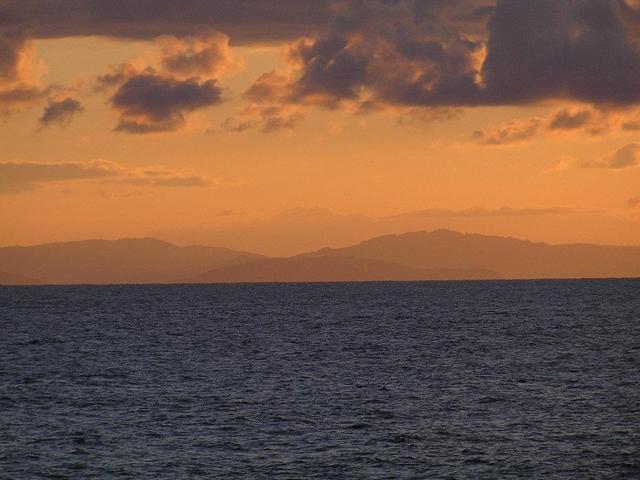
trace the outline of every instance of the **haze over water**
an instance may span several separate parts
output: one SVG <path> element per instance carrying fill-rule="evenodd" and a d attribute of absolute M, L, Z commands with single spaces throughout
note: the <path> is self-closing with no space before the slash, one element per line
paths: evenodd
<path fill-rule="evenodd" d="M 0 478 L 474 478 L 615 479 L 640 477 L 640 305 L 638 280 L 569 281 L 157 286 L 0 287 Z"/>

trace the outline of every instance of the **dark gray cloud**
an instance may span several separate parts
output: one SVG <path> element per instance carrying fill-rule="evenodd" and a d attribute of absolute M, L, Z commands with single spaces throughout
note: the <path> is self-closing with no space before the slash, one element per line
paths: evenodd
<path fill-rule="evenodd" d="M 497 209 L 476 208 L 472 208 L 461 210 L 435 209 L 430 209 L 397 215 L 391 218 L 472 218 L 495 217 L 518 217 L 541 216 L 571 215 L 580 214 L 595 214 L 599 213 L 598 211 L 559 207 L 545 208 L 514 208 L 505 206 Z"/>
<path fill-rule="evenodd" d="M 120 113 L 120 120 L 115 130 L 136 134 L 176 131 L 186 124 L 186 115 L 196 110 L 213 106 L 222 102 L 222 91 L 214 77 L 235 62 L 228 47 L 228 37 L 217 32 L 205 31 L 198 34 L 178 38 L 174 36 L 163 36 L 157 39 L 160 50 L 159 71 L 152 67 L 141 70 L 129 62 L 116 67 L 111 67 L 107 73 L 96 77 L 94 90 L 99 93 L 115 91 L 111 98 L 111 106 Z"/>
<path fill-rule="evenodd" d="M 25 33 L 21 31 L 14 31 L 2 32 L 0 29 L 0 82 L 7 82 L 17 80 L 19 75 L 19 65 L 21 60 L 21 56 L 27 44 L 27 38 Z"/>
<path fill-rule="evenodd" d="M 289 114 L 287 115 L 278 115 L 264 116 L 262 124 L 261 131 L 266 134 L 284 130 L 290 130 L 296 127 L 302 117 L 298 114 Z"/>
<path fill-rule="evenodd" d="M 185 36 L 204 29 L 215 29 L 230 35 L 234 43 L 239 44 L 267 41 L 285 41 L 319 32 L 325 27 L 330 17 L 333 1 L 326 0 L 206 0 L 57 0 L 4 0 L 0 5 L 0 28 L 28 26 L 35 37 L 46 38 L 99 35 L 124 38 L 152 39 L 161 35 Z"/>
<path fill-rule="evenodd" d="M 248 130 L 254 126 L 254 122 L 251 120 L 238 121 L 232 118 L 227 118 L 221 125 L 222 130 L 229 133 L 241 133 Z"/>
<path fill-rule="evenodd" d="M 293 85 L 292 100 L 297 101 L 318 97 L 324 105 L 332 108 L 339 106 L 339 102 L 343 100 L 357 100 L 359 96 L 358 89 L 366 82 L 370 59 L 369 55 L 347 48 L 349 42 L 344 38 L 337 36 L 316 41 L 311 44 L 300 42 L 292 51 L 292 56 L 294 60 L 303 64 L 304 69 L 300 77 Z"/>
<path fill-rule="evenodd" d="M 222 91 L 214 80 L 201 81 L 197 78 L 190 78 L 182 80 L 164 76 L 150 70 L 129 77 L 119 87 L 111 98 L 112 107 L 120 112 L 120 121 L 115 130 L 131 133 L 147 133 L 173 131 L 182 127 L 186 123 L 185 115 L 195 110 L 216 105 L 222 102 Z"/>
<path fill-rule="evenodd" d="M 51 91 L 51 87 L 42 87 L 20 83 L 19 84 L 7 86 L 4 90 L 0 84 L 0 113 L 9 112 L 17 108 L 28 106 L 36 102 L 41 101 L 48 96 Z"/>
<path fill-rule="evenodd" d="M 184 38 L 215 29 L 229 35 L 232 43 L 292 42 L 290 61 L 296 75 L 278 93 L 278 103 L 313 104 L 335 109 L 346 104 L 367 105 L 370 112 L 382 107 L 432 108 L 489 105 L 519 105 L 555 99 L 566 99 L 601 105 L 623 106 L 640 103 L 640 53 L 637 40 L 640 33 L 640 11 L 634 2 L 622 0 L 359 0 L 242 0 L 182 0 L 5 0 L 0 8 L 1 51 L 8 52 L 0 66 L 0 75 L 10 75 L 23 38 L 10 32 L 28 32 L 31 37 L 44 38 L 86 35 L 150 39 L 166 34 Z M 221 60 L 219 48 L 188 48 L 164 58 L 163 69 L 183 75 L 200 75 Z M 126 130 L 171 130 L 172 121 L 180 123 L 180 114 L 150 125 L 126 118 L 121 127 Z M 581 118 L 558 119 L 557 128 L 569 128 Z M 294 41 L 304 35 L 308 41 Z"/>
<path fill-rule="evenodd" d="M 616 130 L 629 131 L 640 130 L 640 124 L 637 120 L 635 109 L 604 109 L 584 107 L 576 108 L 562 108 L 546 118 L 531 118 L 527 120 L 516 120 L 497 126 L 475 131 L 471 139 L 476 143 L 490 146 L 505 145 L 527 141 L 550 134 L 559 134 L 577 132 L 594 136 L 602 135 Z"/>
<path fill-rule="evenodd" d="M 288 85 L 290 102 L 319 104 L 331 108 L 350 102 L 407 107 L 455 107 L 489 105 L 519 105 L 554 99 L 567 99 L 602 105 L 623 106 L 640 102 L 640 50 L 631 30 L 625 26 L 625 13 L 618 2 L 609 0 L 542 0 L 531 2 L 516 0 L 498 0 L 495 6 L 478 4 L 473 10 L 469 2 L 423 2 L 420 9 L 411 9 L 409 2 L 361 2 L 338 13 L 331 22 L 328 33 L 309 42 L 300 42 L 292 48 L 292 62 L 299 71 L 298 77 Z M 465 18 L 464 11 L 485 12 L 475 20 L 490 17 L 485 31 L 454 20 Z M 574 118 L 558 118 L 554 128 L 567 129 L 585 119 L 586 113 Z"/>
<path fill-rule="evenodd" d="M 269 134 L 294 129 L 303 118 L 301 114 L 294 112 L 288 112 L 277 109 L 271 111 L 269 109 L 255 111 L 253 115 L 245 116 L 238 119 L 228 118 L 221 124 L 221 128 L 224 132 L 231 133 L 241 133 L 253 128 L 258 128 L 263 134 Z"/>
<path fill-rule="evenodd" d="M 619 2 L 607 0 L 538 0 L 531 2 L 512 0 L 499 0 L 489 24 L 488 54 L 482 69 L 487 101 L 499 104 L 530 102 L 553 98 L 568 98 L 587 102 L 618 104 L 637 103 L 640 99 L 640 54 L 637 44 L 625 27 Z"/>
<path fill-rule="evenodd" d="M 548 128 L 550 130 L 573 130 L 582 128 L 589 124 L 593 117 L 593 113 L 589 110 L 581 110 L 573 112 L 567 109 L 563 109 L 555 114 L 551 119 Z"/>
<path fill-rule="evenodd" d="M 207 176 L 189 174 L 163 169 L 145 169 L 139 170 L 126 168 L 114 162 L 99 161 L 82 163 L 78 162 L 54 163 L 47 164 L 30 162 L 8 162 L 0 163 L 0 194 L 18 193 L 35 189 L 45 184 L 58 182 L 90 180 L 118 184 L 165 187 L 208 187 L 213 185 L 214 181 Z"/>
<path fill-rule="evenodd" d="M 30 76 L 30 72 L 33 50 L 26 32 L 20 28 L 7 28 L 2 26 L 2 17 L 0 14 L 0 113 L 7 113 L 19 108 L 26 107 L 40 101 L 47 96 L 51 89 L 50 87 L 43 87 L 35 84 Z"/>
<path fill-rule="evenodd" d="M 72 121 L 74 116 L 84 110 L 80 102 L 67 96 L 65 99 L 57 101 L 50 101 L 39 120 L 40 124 L 45 127 L 55 124 L 62 126 L 66 126 Z"/>
<path fill-rule="evenodd" d="M 232 35 L 235 45 L 267 41 L 274 42 L 291 41 L 303 35 L 320 32 L 330 17 L 331 1 L 276 0 L 268 2 L 261 0 L 212 0 L 208 1 L 196 0 L 62 0 L 0 0 L 0 112 L 6 112 L 41 101 L 48 95 L 48 88 L 38 87 L 30 80 L 20 79 L 20 68 L 31 39 L 99 35 L 117 38 L 153 40 L 158 37 L 175 35 L 174 44 L 182 42 L 183 50 L 169 47 L 162 60 L 162 69 L 177 76 L 202 76 L 211 78 L 226 58 L 226 44 L 213 41 L 213 29 Z M 176 106 L 170 116 L 151 122 L 125 117 L 119 125 L 119 130 L 140 133 L 174 130 L 184 123 L 183 110 Z M 122 70 L 102 76 L 97 88 L 106 88 L 120 85 L 131 76 Z M 205 104 L 209 102 L 215 87 L 202 81 L 199 96 Z M 217 33 L 217 39 L 225 37 Z"/>
<path fill-rule="evenodd" d="M 473 135 L 473 140 L 481 145 L 496 146 L 518 143 L 530 140 L 539 134 L 543 131 L 543 121 L 537 118 L 533 118 L 525 121 L 514 121 L 498 127 L 475 131 Z"/>
<path fill-rule="evenodd" d="M 614 153 L 596 161 L 583 163 L 581 166 L 584 168 L 598 168 L 618 170 L 640 166 L 640 144 L 636 143 L 632 143 L 626 145 L 615 152 Z"/>
<path fill-rule="evenodd" d="M 259 126 L 262 132 L 267 134 L 279 131 L 292 129 L 302 120 L 303 116 L 292 102 L 290 96 L 290 86 L 286 77 L 273 71 L 262 75 L 243 93 L 243 99 L 248 103 L 243 113 L 250 118 L 250 124 Z"/>
<path fill-rule="evenodd" d="M 448 4 L 441 2 L 424 2 L 418 10 L 412 2 L 381 2 L 372 1 L 359 3 L 335 16 L 326 35 L 310 41 L 297 42 L 291 50 L 291 62 L 300 72 L 298 78 L 291 83 L 289 100 L 298 103 L 313 103 L 334 109 L 345 102 L 365 103 L 370 106 L 385 104 L 405 106 L 453 106 L 479 103 L 479 91 L 476 84 L 475 55 L 479 53 L 482 45 L 481 40 L 472 38 L 473 30 L 462 24 L 454 25 L 451 14 L 451 6 L 458 7 L 457 13 L 474 2 L 453 2 Z"/>

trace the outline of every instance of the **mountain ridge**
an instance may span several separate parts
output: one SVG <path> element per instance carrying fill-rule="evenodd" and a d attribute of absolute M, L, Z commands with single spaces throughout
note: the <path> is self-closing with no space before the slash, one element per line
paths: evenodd
<path fill-rule="evenodd" d="M 379 236 L 345 248 L 327 248 L 305 254 L 302 256 L 352 256 L 381 260 L 410 265 L 415 268 L 474 268 L 496 271 L 508 278 L 592 278 L 615 277 L 640 277 L 640 247 L 630 246 L 583 244 L 560 244 L 556 245 L 513 238 L 464 233 L 441 229 L 431 232 L 419 231 Z"/>
<path fill-rule="evenodd" d="M 31 278 L 36 278 L 46 284 L 98 284 L 181 283 L 207 269 L 248 262 L 263 257 L 256 254 L 219 247 L 191 246 L 179 247 L 158 239 L 142 238 L 143 239 L 88 240 L 47 244 L 25 247 L 0 247 L 0 271 Z"/>
<path fill-rule="evenodd" d="M 478 280 L 501 279 L 500 275 L 492 271 L 476 269 L 418 269 L 396 263 L 353 257 L 307 257 L 297 256 L 286 258 L 267 258 L 240 265 L 212 270 L 194 279 L 195 283 L 225 283 L 296 282 L 343 282 L 366 281 L 404 281 L 449 280 Z"/>
<path fill-rule="evenodd" d="M 163 283 L 340 281 L 510 279 L 567 278 L 640 278 L 640 247 L 585 244 L 548 244 L 509 237 L 491 236 L 441 229 L 432 231 L 418 231 L 378 236 L 343 248 L 325 248 L 290 257 L 269 257 L 222 247 L 196 246 L 179 246 L 154 238 L 127 238 L 116 240 L 87 240 L 0 248 L 0 272 L 6 272 L 5 277 L 0 277 L 0 284 L 6 284 L 12 274 L 15 282 L 57 284 Z"/>

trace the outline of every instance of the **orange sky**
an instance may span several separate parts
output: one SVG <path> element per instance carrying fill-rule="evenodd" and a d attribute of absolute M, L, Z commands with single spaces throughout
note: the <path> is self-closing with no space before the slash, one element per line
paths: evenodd
<path fill-rule="evenodd" d="M 208 33 L 197 41 L 168 38 L 136 40 L 91 36 L 30 39 L 22 51 L 20 82 L 42 86 L 55 85 L 38 101 L 6 109 L 0 120 L 0 245 L 30 244 L 77 239 L 154 236 L 185 244 L 214 244 L 282 255 L 326 245 L 341 246 L 376 234 L 446 227 L 464 231 L 514 236 L 548 242 L 587 242 L 640 245 L 640 131 L 629 127 L 640 118 L 634 104 L 605 106 L 579 98 L 551 98 L 505 106 L 472 105 L 440 108 L 391 105 L 362 114 L 351 100 L 330 106 L 310 95 L 304 101 L 278 104 L 279 123 L 268 131 L 264 104 L 252 103 L 244 93 L 264 73 L 275 71 L 288 79 L 302 74 L 291 65 L 290 42 L 262 42 L 224 47 L 225 38 Z M 157 121 L 133 112 L 130 106 L 113 106 L 114 89 L 96 89 L 97 77 L 124 63 L 161 72 L 172 52 L 195 51 L 221 41 L 218 56 L 199 82 L 212 78 L 221 90 L 219 102 L 184 112 L 184 123 L 174 122 L 167 131 L 139 134 L 114 128 L 125 120 Z M 51 122 L 43 120 L 43 108 L 70 97 L 82 107 L 67 113 L 50 112 Z M 176 67 L 175 82 L 189 81 Z M 564 119 L 571 128 L 552 127 Z"/>

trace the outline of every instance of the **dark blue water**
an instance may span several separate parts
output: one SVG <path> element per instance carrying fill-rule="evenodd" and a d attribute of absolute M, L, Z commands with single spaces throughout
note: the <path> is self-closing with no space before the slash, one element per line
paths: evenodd
<path fill-rule="evenodd" d="M 537 282 L 400 283 L 289 285 L 50 287 L 0 288 L 0 479 L 59 478 L 254 478 L 595 479 L 640 478 L 640 281 L 547 281 Z"/>

